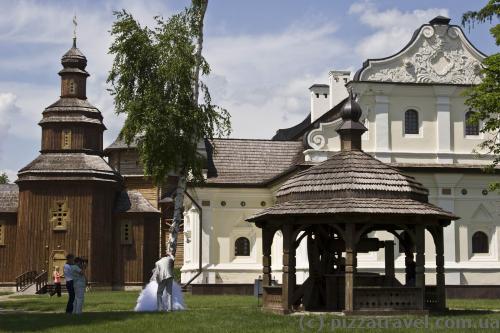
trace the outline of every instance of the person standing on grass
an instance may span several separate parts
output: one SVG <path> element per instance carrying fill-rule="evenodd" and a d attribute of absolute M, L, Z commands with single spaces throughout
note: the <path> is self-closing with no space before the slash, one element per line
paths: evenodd
<path fill-rule="evenodd" d="M 60 270 L 59 266 L 55 266 L 54 273 L 53 271 L 53 276 L 54 288 L 50 294 L 50 297 L 54 296 L 57 292 L 57 296 L 60 297 L 61 297 L 61 277 Z"/>
<path fill-rule="evenodd" d="M 154 275 L 158 284 L 157 295 L 157 310 L 160 311 L 164 310 L 168 312 L 173 311 L 172 287 L 173 283 L 173 271 L 174 257 L 168 252 L 165 257 L 160 258 L 155 264 L 155 271 Z M 166 307 L 163 301 L 163 294 L 166 290 L 167 301 L 167 305 Z"/>
<path fill-rule="evenodd" d="M 65 278 L 67 291 L 69 296 L 66 308 L 66 313 L 69 314 L 73 313 L 73 306 L 75 298 L 75 295 L 73 281 L 74 276 L 72 267 L 74 264 L 74 260 L 75 258 L 73 254 L 68 254 L 66 257 L 67 261 L 63 268 L 64 278 Z"/>
<path fill-rule="evenodd" d="M 85 267 L 85 261 L 81 258 L 77 257 L 75 260 L 75 265 L 72 266 L 73 272 L 73 281 L 75 296 L 73 311 L 74 314 L 81 314 L 82 312 L 84 300 L 86 285 L 86 278 L 84 273 Z"/>

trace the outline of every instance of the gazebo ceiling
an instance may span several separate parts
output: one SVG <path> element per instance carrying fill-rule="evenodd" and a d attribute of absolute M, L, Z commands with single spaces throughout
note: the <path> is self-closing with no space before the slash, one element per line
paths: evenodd
<path fill-rule="evenodd" d="M 359 122 L 361 108 L 351 95 L 345 102 L 341 113 L 343 122 L 337 131 L 340 135 L 342 150 L 323 162 L 297 174 L 284 183 L 277 191 L 277 203 L 249 218 L 248 221 L 254 222 L 282 216 L 303 215 L 348 214 L 375 214 L 379 215 L 392 214 L 401 216 L 405 215 L 429 217 L 446 220 L 456 220 L 457 216 L 438 207 L 428 203 L 428 190 L 413 177 L 405 174 L 399 170 L 382 162 L 361 150 L 361 136 L 367 129 Z"/>

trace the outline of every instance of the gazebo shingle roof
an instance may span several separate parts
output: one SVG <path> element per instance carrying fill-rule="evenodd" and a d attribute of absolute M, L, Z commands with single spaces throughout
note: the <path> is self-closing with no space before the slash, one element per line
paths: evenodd
<path fill-rule="evenodd" d="M 428 190 L 415 180 L 415 178 L 404 174 L 395 168 L 383 163 L 362 151 L 342 151 L 335 154 L 326 161 L 299 173 L 292 177 L 281 186 L 277 193 L 278 202 L 282 202 L 300 198 L 305 199 L 340 197 L 349 197 L 353 195 L 357 197 L 372 197 L 376 194 L 382 198 L 412 198 L 427 201 Z"/>
<path fill-rule="evenodd" d="M 18 202 L 19 190 L 17 184 L 0 184 L 0 213 L 16 213 L 18 209 Z"/>

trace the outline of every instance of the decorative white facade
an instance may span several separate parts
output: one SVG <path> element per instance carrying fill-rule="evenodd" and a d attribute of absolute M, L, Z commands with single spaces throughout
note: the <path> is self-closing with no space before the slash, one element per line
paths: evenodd
<path fill-rule="evenodd" d="M 429 189 L 430 202 L 461 217 L 445 229 L 445 255 L 446 283 L 469 285 L 500 284 L 500 194 L 488 191 L 488 185 L 499 178 L 498 174 L 484 174 L 480 167 L 490 163 L 492 157 L 478 156 L 474 151 L 485 137 L 466 124 L 466 113 L 471 111 L 465 106 L 463 92 L 469 85 L 479 83 L 481 64 L 485 56 L 472 45 L 458 26 L 449 25 L 449 19 L 438 17 L 417 30 L 409 44 L 399 53 L 385 58 L 368 60 L 352 79 L 349 72 L 331 71 L 329 85 L 315 85 L 311 86 L 311 124 L 303 134 L 306 145 L 303 151 L 305 163 L 323 162 L 333 152 L 340 151 L 340 143 L 336 129 L 341 121 L 335 115 L 335 108 L 347 95 L 347 90 L 352 90 L 363 109 L 362 120 L 369 131 L 363 135 L 363 150 L 373 155 L 382 161 L 403 169 Z M 199 222 L 199 212 L 194 208 L 187 209 L 185 216 L 185 260 L 182 279 L 187 282 L 198 270 L 198 228 L 202 228 L 202 252 L 203 272 L 196 283 L 252 283 L 262 272 L 262 248 L 260 230 L 244 220 L 273 202 L 275 192 L 287 175 L 264 186 L 251 188 L 243 186 L 213 186 L 194 189 L 193 194 L 198 202 L 209 202 L 209 206 L 203 207 L 203 221 Z M 358 269 L 382 273 L 385 255 L 383 251 L 358 255 Z M 399 244 L 393 235 L 378 232 L 376 236 L 382 240 L 395 240 L 396 275 L 403 280 L 404 268 L 404 254 L 399 253 Z M 307 249 L 302 243 L 297 252 L 297 283 L 303 281 L 307 275 Z M 429 233 L 426 252 L 427 284 L 434 281 L 434 247 Z M 272 256 L 273 275 L 279 281 L 281 277 L 281 241 L 274 241 Z M 239 237 L 248 237 L 251 247 L 249 255 L 244 257 L 235 256 L 234 241 Z M 486 248 L 478 247 L 484 234 L 487 238 Z"/>

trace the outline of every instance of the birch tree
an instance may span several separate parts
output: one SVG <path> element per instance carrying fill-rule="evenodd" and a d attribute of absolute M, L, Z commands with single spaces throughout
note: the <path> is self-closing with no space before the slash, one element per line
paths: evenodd
<path fill-rule="evenodd" d="M 114 13 L 116 19 L 112 26 L 111 33 L 114 40 L 109 51 L 114 57 L 113 66 L 108 76 L 117 114 L 126 114 L 126 119 L 119 136 L 129 144 L 136 142 L 145 174 L 152 177 L 155 183 L 160 186 L 168 175 L 174 173 L 179 177 L 174 202 L 174 214 L 168 246 L 169 251 L 175 256 L 177 245 L 177 239 L 182 216 L 184 194 L 187 182 L 203 182 L 203 157 L 197 153 L 198 143 L 206 138 L 221 137 L 230 135 L 230 116 L 226 110 L 213 104 L 208 88 L 201 79 L 210 73 L 210 67 L 202 55 L 203 45 L 203 23 L 209 0 L 192 0 L 191 6 L 167 19 L 155 17 L 155 28 L 143 27 L 131 14 L 124 10 Z"/>
<path fill-rule="evenodd" d="M 493 156 L 493 160 L 490 166 L 486 170 L 494 173 L 496 168 L 500 162 L 500 53 L 497 52 L 486 57 L 483 63 L 484 67 L 482 71 L 484 78 L 480 84 L 467 90 L 465 104 L 475 111 L 470 120 L 471 123 L 482 122 L 481 132 L 487 134 L 487 138 L 479 145 L 479 148 L 488 152 Z M 476 23 L 485 23 L 489 22 L 492 26 L 490 32 L 495 41 L 497 46 L 500 45 L 500 24 L 497 22 L 500 17 L 500 0 L 489 0 L 484 7 L 477 11 L 470 11 L 464 14 L 462 18 L 462 24 L 470 26 Z M 490 184 L 490 189 L 500 191 L 500 181 Z M 493 24 L 494 19 L 496 23 Z"/>

